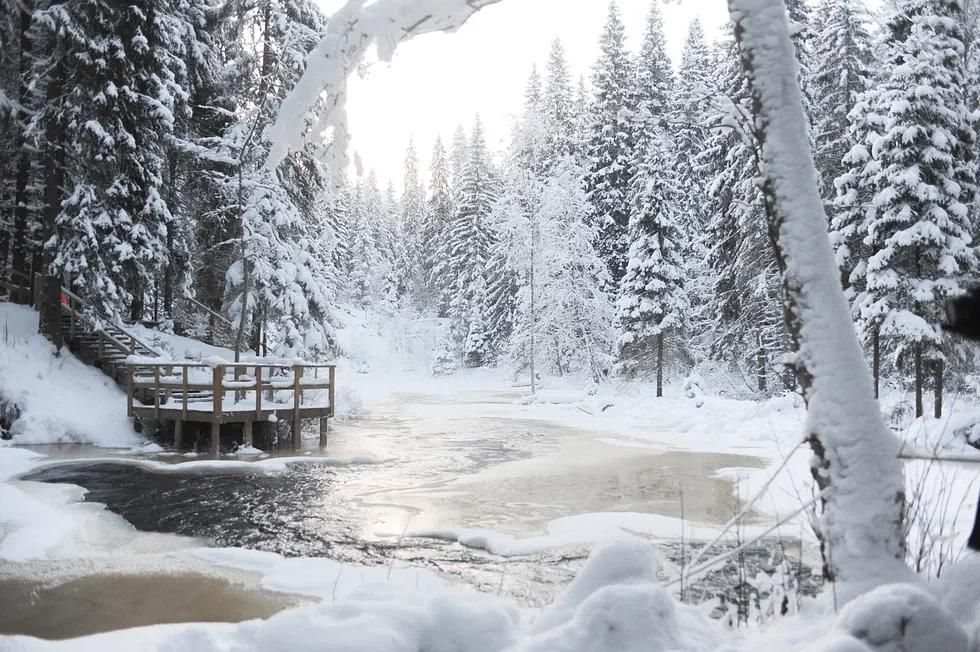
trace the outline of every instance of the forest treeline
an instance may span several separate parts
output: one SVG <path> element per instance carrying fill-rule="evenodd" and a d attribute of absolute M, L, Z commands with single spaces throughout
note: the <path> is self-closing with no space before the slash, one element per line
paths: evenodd
<path fill-rule="evenodd" d="M 659 2 L 652 1 L 638 52 L 628 49 L 622 15 L 613 1 L 600 37 L 600 55 L 586 77 L 570 71 L 559 39 L 526 82 L 525 103 L 506 152 L 490 152 L 479 119 L 431 145 L 430 169 L 422 170 L 415 143 L 408 147 L 400 193 L 371 174 L 338 181 L 321 163 L 327 135 L 313 134 L 272 173 L 261 166 L 271 145 L 264 134 L 327 22 L 308 0 L 128 0 L 0 0 L 0 219 L 0 259 L 11 274 L 47 273 L 68 281 L 100 317 L 170 323 L 201 337 L 232 337 L 205 308 L 225 315 L 255 350 L 323 356 L 334 354 L 339 311 L 356 308 L 444 317 L 448 334 L 437 356 L 436 367 L 503 365 L 525 373 L 533 360 L 542 373 L 635 377 L 684 375 L 695 365 L 711 364 L 737 373 L 748 391 L 764 394 L 793 388 L 792 354 L 784 323 L 781 271 L 771 248 L 759 178 L 752 101 L 732 34 L 710 40 L 697 20 L 691 24 L 679 62 L 668 57 Z M 795 31 L 804 101 L 841 278 L 877 381 L 915 389 L 917 413 L 929 388 L 940 411 L 943 386 L 966 384 L 974 371 L 974 355 L 941 330 L 944 301 L 974 281 L 977 271 L 977 14 L 974 1 L 896 0 L 873 13 L 859 0 L 785 0 Z"/>

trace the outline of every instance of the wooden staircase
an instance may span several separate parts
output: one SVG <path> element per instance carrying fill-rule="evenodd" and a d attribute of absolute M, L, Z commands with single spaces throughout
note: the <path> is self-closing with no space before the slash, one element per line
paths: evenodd
<path fill-rule="evenodd" d="M 117 325 L 98 325 L 82 313 L 86 302 L 63 286 L 62 291 L 62 324 L 65 341 L 71 351 L 82 361 L 99 368 L 124 389 L 128 381 L 128 373 L 127 360 L 131 357 L 162 359 L 163 355 L 151 346 Z"/>

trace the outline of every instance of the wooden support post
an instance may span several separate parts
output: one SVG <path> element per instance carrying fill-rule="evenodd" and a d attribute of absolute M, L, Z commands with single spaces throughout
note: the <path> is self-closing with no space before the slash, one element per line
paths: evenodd
<path fill-rule="evenodd" d="M 335 417 L 335 366 L 329 366 L 329 381 L 328 396 L 330 408 L 330 416 Z"/>
<path fill-rule="evenodd" d="M 187 365 L 183 365 L 181 369 L 182 375 L 182 416 L 185 421 L 187 417 L 188 407 L 188 373 L 189 369 Z"/>
<path fill-rule="evenodd" d="M 154 396 L 155 418 L 159 421 L 160 417 L 161 399 L 160 366 L 154 366 L 153 370 L 154 376 L 154 385 L 153 392 Z"/>
<path fill-rule="evenodd" d="M 301 383 L 303 372 L 303 367 L 298 365 L 294 367 L 294 400 L 293 423 L 293 447 L 298 450 L 302 445 L 302 433 L 301 429 L 302 425 L 301 413 L 302 395 Z"/>
<path fill-rule="evenodd" d="M 256 372 L 255 377 L 255 386 L 256 402 L 255 407 L 256 419 L 261 419 L 261 402 L 262 404 L 261 389 L 262 373 L 261 366 L 257 365 L 255 369 Z"/>
<path fill-rule="evenodd" d="M 244 439 L 244 443 L 246 447 L 251 447 L 253 443 L 253 422 L 247 419 L 243 424 Z"/>
<path fill-rule="evenodd" d="M 247 368 L 239 366 L 235 368 L 235 378 L 236 382 L 241 381 L 243 376 L 246 374 Z M 235 401 L 236 405 L 239 401 L 244 401 L 247 394 L 247 390 L 235 390 Z"/>
<path fill-rule="evenodd" d="M 223 387 L 224 367 L 219 365 L 214 367 L 213 372 L 213 383 L 212 387 L 213 397 L 213 415 L 216 421 L 220 420 L 222 412 L 223 394 Z"/>
<path fill-rule="evenodd" d="M 329 423 L 327 417 L 322 417 L 319 419 L 320 433 L 320 447 L 323 448 L 327 447 L 328 441 Z"/>
<path fill-rule="evenodd" d="M 176 450 L 180 450 L 182 446 L 182 440 L 183 420 L 179 419 L 174 421 L 174 441 L 173 445 Z"/>
<path fill-rule="evenodd" d="M 134 416 L 134 386 L 133 369 L 130 365 L 127 369 L 127 414 L 130 418 Z"/>
<path fill-rule="evenodd" d="M 168 365 L 165 369 L 165 373 L 167 377 L 167 382 L 164 386 L 163 401 L 164 404 L 169 404 L 171 398 L 172 392 L 171 388 L 172 386 L 173 367 Z"/>
<path fill-rule="evenodd" d="M 135 337 L 130 334 L 129 336 L 130 338 L 130 349 L 129 354 L 131 355 L 135 355 L 136 351 L 136 341 Z"/>
<path fill-rule="evenodd" d="M 217 456 L 220 450 L 220 423 L 215 421 L 211 423 L 211 454 Z"/>

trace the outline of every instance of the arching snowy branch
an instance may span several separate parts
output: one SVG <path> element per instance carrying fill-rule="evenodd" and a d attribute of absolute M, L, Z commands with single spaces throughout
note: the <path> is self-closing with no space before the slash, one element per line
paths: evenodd
<path fill-rule="evenodd" d="M 305 73 L 282 103 L 277 118 L 268 133 L 273 145 L 266 161 L 266 169 L 273 169 L 293 150 L 301 148 L 308 134 L 320 134 L 332 128 L 333 140 L 327 152 L 327 163 L 335 172 L 346 168 L 349 139 L 346 110 L 347 80 L 371 46 L 375 45 L 380 59 L 389 62 L 398 45 L 418 35 L 435 32 L 455 30 L 479 10 L 500 0 L 376 0 L 368 4 L 367 0 L 349 0 L 330 19 L 327 32 L 310 55 Z M 317 105 L 325 97 L 324 106 Z"/>

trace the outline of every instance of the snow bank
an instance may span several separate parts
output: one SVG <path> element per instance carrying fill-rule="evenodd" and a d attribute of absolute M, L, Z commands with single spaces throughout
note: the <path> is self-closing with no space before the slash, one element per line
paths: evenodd
<path fill-rule="evenodd" d="M 324 558 L 286 558 L 276 553 L 238 548 L 202 548 L 193 552 L 196 556 L 218 566 L 257 573 L 262 576 L 261 587 L 266 590 L 291 594 L 308 596 L 333 602 L 355 595 L 365 584 L 384 585 L 387 590 L 411 593 L 415 592 L 430 593 L 448 588 L 447 583 L 433 573 L 425 569 L 375 566 L 367 567 L 355 567 Z"/>
<path fill-rule="evenodd" d="M 15 444 L 83 443 L 109 447 L 131 447 L 141 443 L 141 438 L 134 432 L 125 412 L 126 395 L 106 376 L 98 370 L 84 364 L 65 350 L 59 357 L 51 344 L 37 333 L 38 314 L 26 307 L 0 302 L 0 326 L 5 334 L 0 346 L 0 399 L 15 403 L 22 415 L 14 422 L 11 433 Z"/>
<path fill-rule="evenodd" d="M 46 650 L 81 651 L 116 649 L 216 651 L 220 650 L 291 651 L 452 652 L 596 652 L 614 650 L 618 652 L 708 652 L 723 642 L 721 628 L 694 608 L 676 604 L 669 593 L 655 582 L 656 560 L 649 546 L 637 543 L 622 543 L 594 552 L 579 577 L 531 627 L 523 622 L 519 610 L 495 597 L 472 592 L 394 582 L 365 583 L 342 596 L 343 600 L 325 600 L 316 606 L 288 610 L 270 618 L 236 624 L 196 624 L 143 627 L 52 643 L 27 637 L 0 637 L 0 643 L 25 652 Z M 289 561 L 274 555 L 234 550 L 206 552 L 213 561 L 268 572 Z M 301 564 L 285 575 L 298 579 L 301 572 L 333 574 L 334 568 L 315 569 Z"/>

